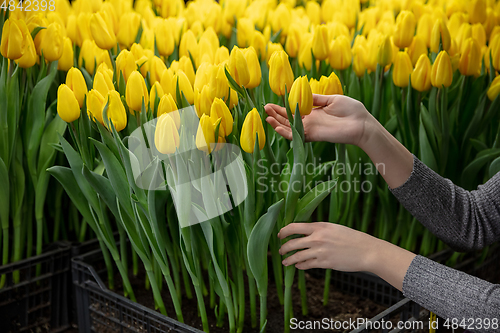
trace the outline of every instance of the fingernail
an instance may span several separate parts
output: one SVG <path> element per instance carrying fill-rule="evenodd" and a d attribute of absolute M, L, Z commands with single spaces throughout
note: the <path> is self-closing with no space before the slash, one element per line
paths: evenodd
<path fill-rule="evenodd" d="M 283 262 L 282 260 L 282 264 L 285 266 L 288 266 L 288 264 L 286 260 L 285 260 Z"/>

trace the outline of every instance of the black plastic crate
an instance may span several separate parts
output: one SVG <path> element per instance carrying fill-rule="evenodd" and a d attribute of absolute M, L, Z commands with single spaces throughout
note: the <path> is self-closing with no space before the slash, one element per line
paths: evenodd
<path fill-rule="evenodd" d="M 58 242 L 49 246 L 42 255 L 36 256 L 0 267 L 0 276 L 6 274 L 6 284 L 0 291 L 0 323 L 2 332 L 61 332 L 69 328 L 69 310 L 70 274 L 71 244 L 67 242 Z M 20 279 L 18 284 L 14 284 L 13 276 L 14 272 L 19 272 Z M 37 266 L 39 267 L 41 273 L 37 275 Z"/>
<path fill-rule="evenodd" d="M 166 332 L 179 333 L 204 333 L 199 330 L 165 316 L 153 310 L 132 301 L 108 289 L 99 276 L 106 273 L 101 250 L 96 250 L 81 256 L 72 258 L 72 269 L 73 285 L 75 290 L 79 333 L 99 332 L 105 327 L 107 332 L 117 332 L 124 333 L 133 332 L 162 333 Z"/>

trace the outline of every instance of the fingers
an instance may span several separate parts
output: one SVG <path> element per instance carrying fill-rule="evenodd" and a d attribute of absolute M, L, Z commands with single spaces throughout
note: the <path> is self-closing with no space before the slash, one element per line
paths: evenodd
<path fill-rule="evenodd" d="M 280 124 L 286 126 L 290 126 L 290 125 L 285 108 L 282 107 L 278 105 L 272 104 L 266 104 L 265 109 L 266 113 L 271 117 L 275 118 Z"/>
<path fill-rule="evenodd" d="M 312 259 L 317 259 L 313 250 L 304 250 L 298 252 L 291 256 L 283 260 L 282 262 L 284 266 L 288 266 L 303 262 Z"/>
<path fill-rule="evenodd" d="M 279 233 L 278 234 L 279 239 L 283 239 L 291 235 L 297 234 L 308 235 L 312 234 L 314 230 L 314 223 L 292 223 L 287 226 L 281 229 Z"/>
<path fill-rule="evenodd" d="M 309 248 L 310 247 L 310 243 L 308 238 L 306 237 L 304 238 L 299 238 L 290 240 L 281 246 L 279 253 L 282 255 L 284 255 L 291 251 Z"/>
<path fill-rule="evenodd" d="M 310 259 L 303 262 L 297 263 L 295 266 L 297 269 L 304 270 L 315 268 L 322 268 L 318 261 L 318 259 L 314 258 L 312 259 Z"/>
<path fill-rule="evenodd" d="M 335 97 L 335 95 L 325 95 L 313 94 L 313 105 L 316 106 L 326 106 L 332 103 Z"/>

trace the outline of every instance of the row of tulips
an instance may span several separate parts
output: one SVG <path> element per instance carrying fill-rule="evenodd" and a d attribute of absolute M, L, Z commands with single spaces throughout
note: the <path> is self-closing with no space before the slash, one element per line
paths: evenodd
<path fill-rule="evenodd" d="M 496 72 L 500 66 L 499 5 L 491 1 L 379 1 L 375 3 L 335 0 L 301 2 L 262 0 L 193 1 L 187 4 L 176 0 L 136 1 L 134 9 L 131 1 L 74 1 L 72 5 L 60 0 L 52 11 L 36 13 L 17 10 L 3 12 L 1 90 L 9 97 L 0 108 L 9 125 L 2 149 L 1 181 L 12 189 L 4 195 L 14 198 L 13 211 L 30 201 L 17 193 L 25 188 L 11 159 L 26 155 L 27 170 L 35 187 L 38 247 L 42 245 L 44 207 L 50 173 L 61 183 L 73 204 L 101 242 L 111 284 L 114 261 L 123 280 L 126 296 L 135 299 L 128 277 L 127 238 L 132 246 L 132 271 L 137 275 L 139 258 L 147 273 L 146 285 L 152 289 L 158 310 L 167 313 L 160 294 L 165 282 L 174 304 L 177 319 L 182 321 L 182 296 L 196 297 L 204 331 L 209 329 L 206 305 L 215 310 L 218 326 L 229 325 L 230 332 L 245 330 L 246 299 L 250 299 L 250 325 L 266 329 L 268 272 L 266 251 L 270 248 L 272 268 L 280 302 L 284 304 L 285 330 L 292 315 L 291 299 L 295 267 L 282 268 L 277 230 L 295 221 L 326 220 L 354 227 L 426 255 L 444 247 L 396 202 L 379 176 L 368 172 L 357 174 L 341 172 L 345 164 L 371 165 L 367 156 L 354 146 L 305 143 L 301 118 L 312 112 L 312 94 L 344 94 L 361 101 L 382 124 L 432 169 L 470 189 L 500 169 L 499 107 L 500 79 Z M 235 157 L 240 168 L 226 177 L 229 184 L 247 184 L 247 199 L 220 186 L 220 178 L 203 177 L 188 190 L 180 188 L 194 175 L 207 176 L 224 161 Z M 2 207 L 3 257 L 7 263 L 10 232 L 28 234 L 14 238 L 14 260 L 20 259 L 19 246 L 32 231 L 24 230 L 17 214 L 8 211 L 9 201 Z M 292 144 L 278 135 L 264 122 L 266 102 L 285 105 L 293 131 Z M 303 271 L 298 272 L 303 314 L 307 314 L 306 278 Z M 360 191 L 354 186 L 346 191 L 334 185 L 363 183 L 373 184 L 372 191 Z M 243 148 L 241 155 L 226 155 L 231 144 Z M 324 303 L 328 302 L 330 271 L 326 273 Z M 228 197 L 237 207 L 228 213 L 225 207 Z M 53 167 L 59 150 L 67 158 Z M 260 301 L 260 325 L 257 320 L 257 295 Z M 19 89 L 25 81 L 36 89 Z M 116 229 L 121 237 L 117 246 L 113 233 Z M 193 224 L 193 216 L 206 222 Z M 280 173 L 271 171 L 279 164 Z"/>

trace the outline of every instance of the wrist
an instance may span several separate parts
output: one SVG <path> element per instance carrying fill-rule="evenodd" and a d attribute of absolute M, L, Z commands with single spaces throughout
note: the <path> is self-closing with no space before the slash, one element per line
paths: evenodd
<path fill-rule="evenodd" d="M 375 142 L 380 142 L 380 140 L 383 136 L 383 133 L 385 129 L 371 114 L 367 114 L 369 115 L 364 120 L 362 125 L 363 127 L 362 135 L 359 141 L 356 145 L 368 154 L 372 147 L 379 145 Z"/>

